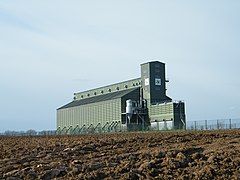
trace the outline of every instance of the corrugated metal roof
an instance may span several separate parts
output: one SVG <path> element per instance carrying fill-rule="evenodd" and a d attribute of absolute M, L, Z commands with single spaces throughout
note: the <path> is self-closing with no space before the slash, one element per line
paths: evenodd
<path fill-rule="evenodd" d="M 84 99 L 73 101 L 57 109 L 57 110 L 73 107 L 83 105 L 99 102 L 104 101 L 120 98 L 136 90 L 137 89 L 139 89 L 139 86 L 138 88 L 134 88 L 121 91 L 117 92 L 109 93 L 102 95 L 94 97 L 91 97 Z"/>

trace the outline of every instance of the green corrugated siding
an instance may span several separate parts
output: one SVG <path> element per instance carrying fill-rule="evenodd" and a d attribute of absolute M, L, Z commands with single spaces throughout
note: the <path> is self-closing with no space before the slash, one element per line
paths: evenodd
<path fill-rule="evenodd" d="M 88 126 L 93 123 L 94 128 L 99 123 L 101 123 L 102 127 L 106 122 L 116 121 L 120 121 L 121 119 L 121 98 L 117 98 L 119 99 L 116 99 L 89 104 L 63 109 L 58 110 L 57 113 L 57 127 L 61 127 L 62 128 L 67 127 L 71 127 L 69 126 L 76 127 L 78 124 L 80 128 L 81 127 L 85 124 L 87 126 Z"/>
<path fill-rule="evenodd" d="M 169 114 L 173 113 L 173 104 L 171 103 L 167 104 L 153 105 L 151 105 L 150 112 L 151 117 L 152 115 L 165 114 Z"/>
<path fill-rule="evenodd" d="M 150 115 L 149 113 L 150 119 L 151 121 L 155 121 L 155 120 L 159 121 L 166 120 L 170 120 L 174 118 L 173 113 L 173 105 L 172 103 L 168 103 L 166 104 L 152 105 L 151 104 L 149 109 Z"/>

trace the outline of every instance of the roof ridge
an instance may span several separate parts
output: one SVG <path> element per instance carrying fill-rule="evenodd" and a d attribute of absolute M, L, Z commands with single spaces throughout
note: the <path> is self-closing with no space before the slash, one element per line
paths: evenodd
<path fill-rule="evenodd" d="M 141 87 L 135 87 L 137 88 L 133 88 L 120 91 L 109 93 L 105 94 L 92 97 L 82 99 L 73 101 L 57 109 L 57 110 L 64 109 L 68 108 L 82 105 L 95 103 L 103 101 L 107 101 L 108 100 L 120 98 L 140 88 Z"/>

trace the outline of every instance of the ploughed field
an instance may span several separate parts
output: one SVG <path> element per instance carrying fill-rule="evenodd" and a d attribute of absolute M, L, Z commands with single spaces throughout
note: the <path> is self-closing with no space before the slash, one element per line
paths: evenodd
<path fill-rule="evenodd" d="M 175 132 L 145 132 L 106 134 L 100 134 L 69 136 L 29 137 L 0 137 L 0 179 L 99 179 L 240 179 L 240 130 L 222 130 L 220 131 L 197 131 Z"/>

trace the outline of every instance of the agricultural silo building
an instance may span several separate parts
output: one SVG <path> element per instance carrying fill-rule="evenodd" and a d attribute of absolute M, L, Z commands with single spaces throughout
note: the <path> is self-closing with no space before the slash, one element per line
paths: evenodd
<path fill-rule="evenodd" d="M 185 106 L 183 101 L 174 101 L 166 95 L 166 89 L 165 64 L 158 61 L 146 62 L 148 63 L 141 64 L 141 77 L 134 79 L 86 91 L 82 92 L 74 93 L 73 101 L 57 109 L 57 127 L 58 131 L 67 133 L 72 132 L 80 133 L 82 132 L 117 131 L 131 130 L 152 129 L 160 130 L 173 129 L 185 129 L 186 125 L 185 112 Z"/>

